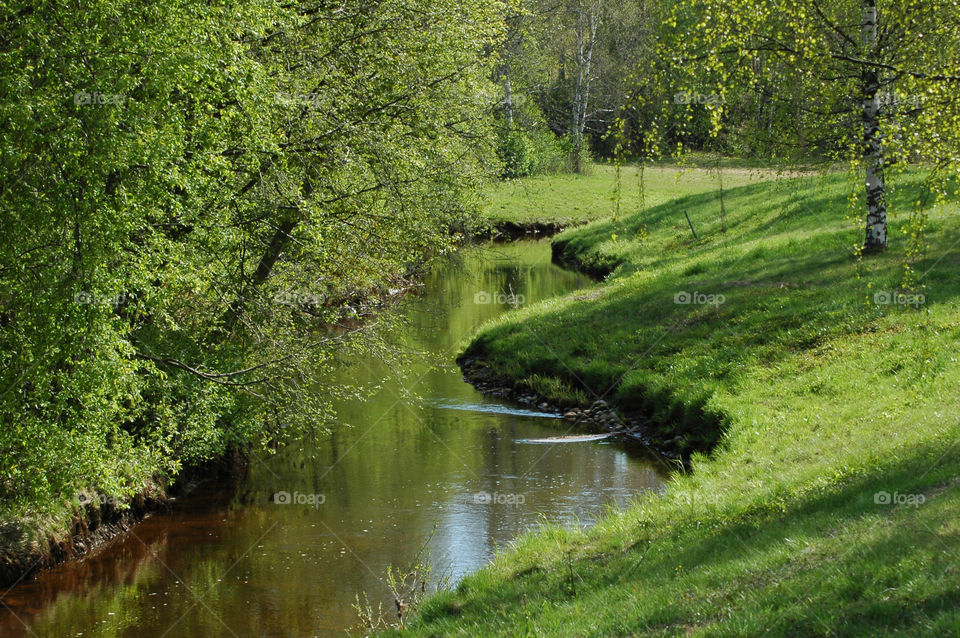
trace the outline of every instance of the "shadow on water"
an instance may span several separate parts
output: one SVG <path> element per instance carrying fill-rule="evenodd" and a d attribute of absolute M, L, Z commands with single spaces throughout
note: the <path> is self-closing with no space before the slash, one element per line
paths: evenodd
<path fill-rule="evenodd" d="M 172 513 L 153 516 L 94 555 L 40 574 L 1 597 L 0 636 L 295 636 L 340 635 L 356 621 L 352 605 L 358 592 L 390 604 L 383 579 L 388 566 L 409 564 L 427 537 L 433 571 L 455 582 L 488 561 L 497 547 L 544 520 L 572 526 L 588 524 L 610 504 L 625 503 L 641 491 L 660 488 L 664 476 L 642 450 L 602 441 L 560 445 L 530 445 L 523 442 L 573 434 L 555 415 L 524 409 L 484 397 L 463 381 L 453 361 L 459 345 L 479 324 L 512 308 L 587 285 L 586 278 L 551 265 L 549 243 L 527 241 L 463 251 L 426 278 L 423 292 L 395 309 L 407 319 L 397 345 L 430 355 L 398 371 L 377 359 L 351 361 L 335 374 L 345 382 L 380 384 L 374 396 L 337 405 L 338 417 L 346 426 L 323 438 L 301 441 L 272 455 L 252 458 L 248 475 L 237 490 L 210 490 L 177 504 Z"/>

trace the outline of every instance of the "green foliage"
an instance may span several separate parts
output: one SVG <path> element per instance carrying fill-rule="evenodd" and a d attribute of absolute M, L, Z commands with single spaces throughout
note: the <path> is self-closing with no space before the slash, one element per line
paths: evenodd
<path fill-rule="evenodd" d="M 508 127 L 517 125 L 527 132 L 533 129 L 531 120 L 565 138 L 566 170 L 589 166 L 590 156 L 609 157 L 611 151 L 604 135 L 615 122 L 625 102 L 624 86 L 637 66 L 650 64 L 654 51 L 654 34 L 659 8 L 659 2 L 618 3 L 608 0 L 547 2 L 543 0 L 525 0 L 506 5 L 506 34 L 496 52 L 497 59 L 492 77 L 499 89 L 495 112 Z M 574 151 L 579 148 L 579 163 Z"/>
<path fill-rule="evenodd" d="M 533 151 L 531 142 L 523 132 L 513 127 L 502 129 L 498 137 L 498 154 L 503 164 L 503 169 L 501 176 L 505 178 L 515 178 L 529 175 L 535 173 L 535 163 L 533 157 Z"/>
<path fill-rule="evenodd" d="M 0 227 L 0 513 L 15 516 L 72 503 L 78 490 L 89 488 L 116 495 L 131 494 L 153 474 L 172 475 L 186 462 L 202 462 L 232 447 L 258 444 L 326 425 L 330 398 L 344 388 L 315 386 L 314 375 L 332 364 L 343 348 L 377 348 L 354 328 L 370 300 L 411 275 L 422 262 L 452 246 L 450 228 L 476 207 L 472 193 L 495 161 L 472 141 L 492 134 L 477 96 L 488 85 L 489 68 L 481 55 L 501 33 L 496 3 L 448 1 L 329 3 L 88 1 L 68 7 L 54 2 L 7 2 L 0 11 L 4 34 L 0 62 Z"/>
<path fill-rule="evenodd" d="M 860 208 L 867 212 L 866 250 L 879 250 L 886 246 L 885 174 L 921 161 L 935 170 L 930 179 L 930 193 L 944 201 L 949 183 L 960 174 L 958 124 L 960 120 L 960 69 L 955 62 L 960 54 L 960 16 L 953 2 L 942 0 L 901 0 L 879 3 L 847 0 L 824 7 L 818 2 L 785 2 L 781 0 L 689 1 L 668 4 L 658 35 L 659 63 L 637 70 L 628 106 L 624 111 L 620 145 L 644 157 L 678 155 L 688 148 L 766 158 L 773 164 L 852 165 L 850 188 L 868 194 Z M 916 204 L 908 201 L 901 212 L 916 211 Z M 875 30 L 880 37 L 866 37 Z"/>
<path fill-rule="evenodd" d="M 954 53 L 960 45 L 955 27 L 959 18 L 953 3 L 936 0 L 900 0 L 879 6 L 880 29 L 889 34 L 872 50 L 862 41 L 860 32 L 865 4 L 858 1 L 837 2 L 822 10 L 810 4 L 783 3 L 778 0 L 748 0 L 744 2 L 677 3 L 663 40 L 663 50 L 673 61 L 675 86 L 692 96 L 713 97 L 706 104 L 716 127 L 723 123 L 736 130 L 730 132 L 757 153 L 774 152 L 780 156 L 806 157 L 812 154 L 838 161 L 859 155 L 864 68 L 880 68 L 881 117 L 883 121 L 885 150 L 893 162 L 919 157 L 943 159 L 957 146 L 953 123 L 957 117 L 956 66 Z M 703 104 L 703 100 L 688 100 L 689 109 Z"/>
<path fill-rule="evenodd" d="M 523 130 L 515 126 L 508 126 L 498 132 L 498 154 L 503 165 L 502 177 L 509 179 L 533 175 L 555 173 L 564 168 L 568 153 L 552 133 L 542 130 Z"/>

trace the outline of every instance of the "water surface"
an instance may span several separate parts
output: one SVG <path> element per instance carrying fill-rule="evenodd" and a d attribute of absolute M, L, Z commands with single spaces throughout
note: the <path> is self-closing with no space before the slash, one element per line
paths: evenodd
<path fill-rule="evenodd" d="M 567 292 L 589 283 L 581 276 L 550 265 L 547 242 L 520 242 L 460 252 L 428 276 L 422 293 L 408 298 L 394 312 L 403 313 L 408 325 L 395 337 L 398 346 L 425 354 L 423 360 L 398 370 L 372 357 L 350 362 L 335 373 L 343 382 L 380 384 L 374 396 L 336 406 L 343 425 L 327 436 L 252 459 L 249 472 L 239 485 L 208 486 L 167 514 L 153 516 L 94 555 L 37 575 L 0 597 L 0 636 L 78 636 L 154 638 L 168 636 L 340 636 L 357 621 L 352 604 L 360 592 L 394 610 L 383 580 L 389 566 L 408 565 L 426 543 L 433 572 L 454 582 L 486 563 L 496 549 L 543 520 L 572 526 L 588 524 L 610 504 L 625 504 L 640 491 L 660 488 L 663 468 L 641 451 L 604 441 L 533 445 L 527 441 L 573 433 L 568 424 L 549 414 L 485 398 L 464 382 L 452 360 L 460 344 L 482 322 L 519 305 Z"/>

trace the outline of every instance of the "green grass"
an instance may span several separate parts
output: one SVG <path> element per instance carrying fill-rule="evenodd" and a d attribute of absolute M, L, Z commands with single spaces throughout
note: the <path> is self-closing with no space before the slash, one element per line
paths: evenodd
<path fill-rule="evenodd" d="M 616 211 L 615 178 L 616 171 L 613 165 L 594 163 L 586 175 L 567 174 L 538 176 L 497 182 L 486 193 L 485 218 L 495 224 L 499 222 L 557 222 L 567 225 L 576 225 L 613 215 Z M 644 183 L 647 206 L 657 205 L 679 196 L 714 190 L 718 183 L 717 173 L 703 168 L 665 165 L 645 168 Z M 623 166 L 621 173 L 620 209 L 621 215 L 637 211 L 640 189 L 639 170 L 633 166 Z M 760 179 L 762 172 L 741 167 L 723 170 L 723 183 L 725 188 L 741 185 Z"/>
<path fill-rule="evenodd" d="M 930 209 L 926 256 L 912 266 L 922 275 L 924 303 L 915 306 L 875 304 L 876 293 L 897 290 L 903 277 L 907 219 L 902 213 L 892 219 L 890 252 L 858 260 L 854 254 L 859 224 L 846 217 L 850 184 L 843 174 L 766 182 L 728 191 L 725 233 L 713 192 L 685 197 L 615 221 L 599 221 L 556 238 L 558 249 L 582 263 L 599 264 L 612 274 L 594 289 L 519 310 L 483 328 L 467 350 L 486 359 L 497 372 L 521 385 L 531 378 L 562 400 L 577 392 L 612 399 L 620 408 L 646 414 L 662 437 L 678 436 L 689 446 L 717 443 L 710 454 L 693 454 L 693 472 L 672 478 L 664 495 L 647 495 L 583 532 L 548 526 L 522 537 L 488 567 L 428 601 L 407 631 L 412 635 L 556 636 L 695 635 L 726 636 L 960 636 L 960 400 L 960 222 L 956 205 Z M 891 210 L 904 212 L 919 193 L 916 174 L 904 178 L 891 196 Z M 725 296 L 720 305 L 676 304 L 673 296 L 682 291 Z M 894 506 L 876 500 L 884 492 L 910 500 Z M 688 211 L 700 238 L 692 240 L 683 212 Z"/>

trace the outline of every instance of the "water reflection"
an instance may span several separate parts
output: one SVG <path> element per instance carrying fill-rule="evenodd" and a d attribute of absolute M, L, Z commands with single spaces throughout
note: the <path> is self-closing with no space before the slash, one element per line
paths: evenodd
<path fill-rule="evenodd" d="M 248 476 L 236 490 L 216 491 L 181 504 L 173 513 L 151 518 L 95 556 L 55 569 L 13 589 L 2 600 L 9 610 L 0 610 L 0 636 L 282 636 L 340 635 L 355 622 L 352 605 L 359 591 L 390 604 L 383 581 L 388 566 L 412 561 L 427 538 L 433 570 L 455 581 L 487 562 L 496 548 L 543 520 L 572 525 L 587 524 L 610 503 L 624 503 L 641 490 L 658 488 L 662 480 L 656 466 L 642 452 L 603 442 L 528 446 L 519 441 L 566 434 L 567 425 L 550 415 L 488 400 L 462 381 L 452 359 L 460 343 L 478 324 L 507 310 L 499 294 L 528 303 L 584 285 L 584 278 L 549 265 L 549 244 L 524 242 L 461 253 L 426 279 L 423 293 L 403 304 L 408 325 L 396 338 L 399 345 L 433 354 L 444 366 L 416 363 L 401 372 L 375 359 L 352 362 L 337 373 L 345 382 L 378 382 L 382 387 L 370 398 L 337 406 L 341 419 L 352 427 L 252 460 Z"/>

